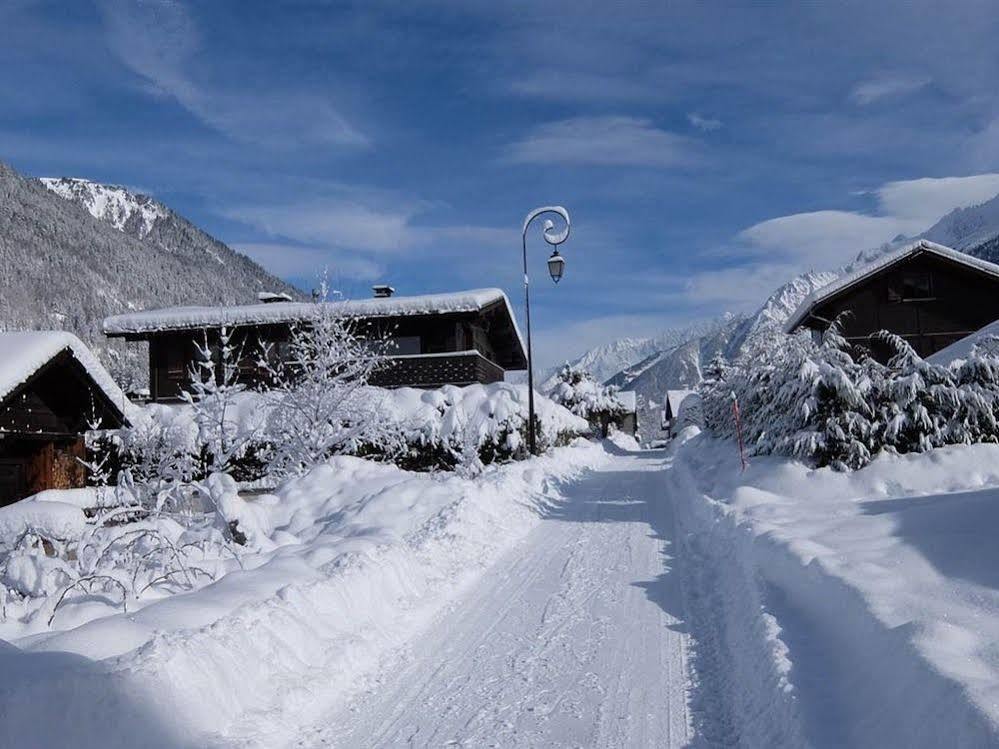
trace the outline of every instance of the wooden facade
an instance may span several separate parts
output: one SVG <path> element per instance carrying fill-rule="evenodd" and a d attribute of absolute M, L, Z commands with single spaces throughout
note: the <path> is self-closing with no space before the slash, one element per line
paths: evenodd
<path fill-rule="evenodd" d="M 508 307 L 503 300 L 473 311 L 413 314 L 352 319 L 354 330 L 359 336 L 389 340 L 387 361 L 372 377 L 371 384 L 383 387 L 408 387 L 430 388 L 450 384 L 459 386 L 503 381 L 505 369 L 521 369 L 527 365 L 524 350 Z M 203 326 L 147 331 L 124 334 L 127 339 L 149 341 L 150 399 L 165 403 L 176 400 L 189 387 L 190 373 L 206 337 L 210 346 L 217 340 L 221 326 Z M 240 366 L 240 381 L 251 387 L 266 387 L 264 374 L 256 364 L 263 344 L 268 344 L 279 357 L 291 335 L 291 325 L 301 321 L 269 322 L 229 326 L 232 344 L 244 353 Z"/>
<path fill-rule="evenodd" d="M 807 327 L 820 335 L 841 313 L 844 336 L 853 344 L 867 348 L 879 361 L 886 361 L 892 352 L 870 338 L 871 334 L 886 330 L 904 337 L 922 357 L 927 357 L 999 318 L 999 267 L 969 258 L 966 262 L 954 250 L 938 251 L 926 243 L 917 243 L 910 251 L 901 253 L 898 258 L 864 273 L 826 294 L 821 293 L 792 319 L 788 332 Z"/>
<path fill-rule="evenodd" d="M 85 485 L 86 471 L 81 461 L 85 456 L 84 435 L 96 418 L 103 428 L 118 428 L 125 422 L 121 409 L 106 396 L 68 349 L 63 349 L 0 401 L 0 507 L 43 490 L 77 488 Z"/>

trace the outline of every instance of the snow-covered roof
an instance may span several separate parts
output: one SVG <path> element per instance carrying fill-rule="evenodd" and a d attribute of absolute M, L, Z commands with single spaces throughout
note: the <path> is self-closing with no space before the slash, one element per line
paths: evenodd
<path fill-rule="evenodd" d="M 665 410 L 667 415 L 674 418 L 680 413 L 681 407 L 684 401 L 691 396 L 699 398 L 697 391 L 693 390 L 669 390 L 666 392 L 665 405 Z"/>
<path fill-rule="evenodd" d="M 0 403 L 56 356 L 66 350 L 79 362 L 96 385 L 122 414 L 128 416 L 132 405 L 107 371 L 82 341 L 70 333 L 62 331 L 25 331 L 21 332 L 0 332 Z"/>
<path fill-rule="evenodd" d="M 831 283 L 815 291 L 806 297 L 786 323 L 784 329 L 789 334 L 805 320 L 816 305 L 849 288 L 876 273 L 912 256 L 923 253 L 932 254 L 999 278 L 999 265 L 969 255 L 949 247 L 922 239 L 885 254 L 873 262 L 854 271 L 843 275 Z"/>
<path fill-rule="evenodd" d="M 114 336 L 172 330 L 194 329 L 208 327 L 231 326 L 292 322 L 309 319 L 315 315 L 317 304 L 310 302 L 272 302 L 265 304 L 255 304 L 231 306 L 181 306 L 123 314 L 109 317 L 104 320 L 103 329 L 107 335 Z M 509 300 L 501 289 L 487 288 L 457 292 L 416 296 L 324 302 L 343 316 L 353 318 L 370 318 L 412 316 L 479 311 L 488 306 L 501 301 L 510 310 Z M 511 309 L 510 318 L 516 324 Z"/>
<path fill-rule="evenodd" d="M 946 366 L 958 360 L 966 360 L 970 355 L 975 345 L 999 338 L 999 319 L 985 326 L 979 330 L 959 340 L 930 356 L 927 360 L 931 363 Z M 987 348 L 997 348 L 994 343 Z"/>
<path fill-rule="evenodd" d="M 637 406 L 637 395 L 636 391 L 629 390 L 625 391 L 620 391 L 617 393 L 617 397 L 628 413 L 632 413 L 636 412 Z"/>

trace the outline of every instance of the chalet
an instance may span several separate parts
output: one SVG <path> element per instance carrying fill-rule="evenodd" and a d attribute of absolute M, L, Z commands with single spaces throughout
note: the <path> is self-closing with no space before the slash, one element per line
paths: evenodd
<path fill-rule="evenodd" d="M 638 432 L 637 392 L 633 391 L 619 391 L 617 394 L 619 400 L 624 407 L 624 412 L 620 418 L 618 427 L 621 431 L 632 436 L 636 436 Z"/>
<path fill-rule="evenodd" d="M 69 333 L 46 331 L 42 332 L 0 332 L 0 507 L 46 489 L 76 488 L 85 485 L 86 473 L 80 459 L 85 456 L 84 434 L 94 425 L 109 429 L 122 427 L 126 422 L 127 400 L 110 376 L 81 341 Z"/>
<path fill-rule="evenodd" d="M 486 289 L 423 296 L 395 297 L 390 286 L 378 286 L 372 299 L 337 302 L 296 302 L 267 298 L 259 304 L 223 307 L 178 307 L 125 314 L 107 318 L 103 326 L 105 335 L 149 343 L 150 398 L 155 401 L 175 401 L 188 384 L 189 373 L 196 356 L 195 342 L 217 335 L 223 326 L 231 331 L 234 343 L 246 353 L 247 361 L 240 364 L 240 379 L 250 386 L 262 383 L 262 376 L 253 362 L 260 345 L 268 342 L 280 353 L 295 324 L 306 324 L 315 316 L 316 304 L 328 304 L 335 313 L 353 321 L 358 334 L 375 338 L 389 337 L 390 361 L 376 372 L 371 384 L 387 387 L 409 386 L 422 388 L 502 381 L 506 370 L 526 369 L 526 351 L 509 302 L 502 290 Z"/>
<path fill-rule="evenodd" d="M 665 395 L 662 416 L 662 429 L 671 440 L 685 427 L 690 426 L 703 426 L 702 406 L 700 395 L 695 390 L 668 390 Z"/>
<path fill-rule="evenodd" d="M 787 333 L 808 329 L 818 336 L 843 312 L 849 313 L 843 320 L 843 333 L 847 340 L 869 348 L 875 357 L 883 361 L 892 353 L 868 339 L 872 333 L 885 329 L 904 337 L 922 357 L 928 357 L 999 318 L 999 266 L 932 242 L 920 240 L 885 255 L 870 265 L 846 275 L 810 294 L 784 326 Z"/>

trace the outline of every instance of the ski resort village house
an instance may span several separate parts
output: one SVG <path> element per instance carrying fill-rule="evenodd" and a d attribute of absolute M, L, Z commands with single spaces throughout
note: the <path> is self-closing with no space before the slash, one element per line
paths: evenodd
<path fill-rule="evenodd" d="M 4 353 L 0 366 L 0 507 L 43 490 L 74 488 L 85 485 L 86 473 L 80 459 L 85 457 L 84 434 L 94 426 L 110 429 L 119 428 L 126 423 L 127 400 L 107 372 L 79 339 L 66 332 L 0 332 L 0 350 Z"/>
<path fill-rule="evenodd" d="M 322 303 L 353 322 L 356 333 L 374 338 L 389 337 L 388 362 L 376 372 L 370 383 L 385 387 L 408 386 L 422 388 L 502 381 L 506 370 L 526 369 L 526 352 L 506 294 L 495 288 L 423 296 L 395 297 L 390 287 L 378 286 L 372 299 Z M 196 355 L 196 345 L 207 333 L 210 343 L 223 326 L 232 331 L 233 342 L 243 351 L 239 378 L 249 386 L 262 384 L 262 374 L 255 364 L 261 342 L 271 344 L 279 356 L 294 324 L 306 324 L 315 313 L 317 303 L 288 301 L 272 297 L 258 304 L 224 307 L 178 307 L 125 314 L 106 318 L 103 330 L 108 336 L 149 343 L 150 398 L 155 401 L 175 401 L 189 383 L 189 374 Z"/>
<path fill-rule="evenodd" d="M 885 329 L 906 339 L 921 356 L 928 357 L 999 318 L 999 266 L 938 244 L 921 240 L 887 254 L 868 266 L 847 274 L 810 295 L 786 323 L 785 331 L 789 333 L 805 328 L 820 336 L 841 313 L 848 313 L 842 320 L 842 330 L 848 341 L 869 347 L 876 358 L 884 361 L 892 352 L 868 338 L 873 333 Z"/>

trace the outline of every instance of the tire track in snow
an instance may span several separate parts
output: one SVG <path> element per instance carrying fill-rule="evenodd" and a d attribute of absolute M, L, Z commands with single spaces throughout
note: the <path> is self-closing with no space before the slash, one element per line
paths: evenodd
<path fill-rule="evenodd" d="M 683 631 L 679 581 L 669 567 L 673 514 L 663 486 L 661 456 L 646 454 L 616 458 L 605 470 L 592 472 L 565 491 L 567 500 L 486 574 L 482 584 L 457 603 L 405 652 L 388 659 L 373 686 L 301 739 L 299 746 L 581 746 L 602 747 L 685 746 L 692 740 L 687 704 L 687 634 Z"/>

